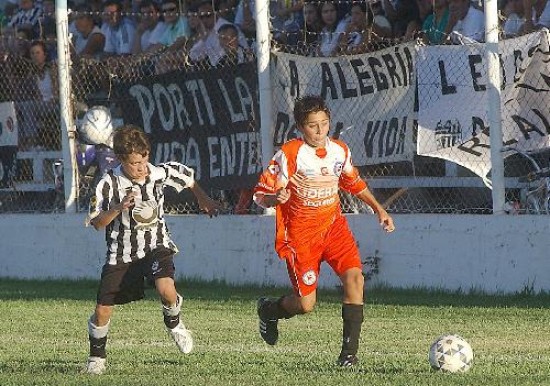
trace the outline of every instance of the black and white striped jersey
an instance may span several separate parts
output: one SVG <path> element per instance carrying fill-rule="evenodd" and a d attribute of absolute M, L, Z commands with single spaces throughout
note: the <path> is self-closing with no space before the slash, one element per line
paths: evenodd
<path fill-rule="evenodd" d="M 27 10 L 19 10 L 17 13 L 16 12 L 8 23 L 8 27 L 18 28 L 27 25 L 32 25 L 33 27 L 37 25 L 40 19 L 43 15 L 43 11 L 41 7 L 36 6 Z"/>
<path fill-rule="evenodd" d="M 172 187 L 179 192 L 185 188 L 192 187 L 194 183 L 194 171 L 183 164 L 172 162 L 156 165 L 148 164 L 149 175 L 143 184 L 134 183 L 124 175 L 121 165 L 108 171 L 99 182 L 90 206 L 90 219 L 120 203 L 126 194 L 132 190 L 136 193 L 134 206 L 118 215 L 106 228 L 105 233 L 107 248 L 107 262 L 112 265 L 131 262 L 142 258 L 149 252 L 159 246 L 163 246 L 177 252 L 178 250 L 171 238 L 165 222 L 163 206 L 164 202 L 164 187 Z"/>

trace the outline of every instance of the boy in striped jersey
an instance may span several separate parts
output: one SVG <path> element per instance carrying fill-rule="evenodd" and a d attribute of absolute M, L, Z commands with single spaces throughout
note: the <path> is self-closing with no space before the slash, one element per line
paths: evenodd
<path fill-rule="evenodd" d="M 152 279 L 160 296 L 166 328 L 182 353 L 189 353 L 193 347 L 193 338 L 180 319 L 180 313 L 183 297 L 177 293 L 174 282 L 175 269 L 172 256 L 179 251 L 171 239 L 165 221 L 163 209 L 165 187 L 172 187 L 179 191 L 189 187 L 196 197 L 200 208 L 211 216 L 216 215 L 221 205 L 207 196 L 194 179 L 194 170 L 184 165 L 173 162 L 156 165 L 149 164 L 150 144 L 146 135 L 138 126 L 126 125 L 115 131 L 113 139 L 113 149 L 121 164 L 106 173 L 96 187 L 96 194 L 91 203 L 90 223 L 96 230 L 106 228 L 107 256 L 102 271 L 95 311 L 88 321 L 90 351 L 86 371 L 91 374 L 102 374 L 106 367 L 106 344 L 111 314 L 115 304 L 123 304 L 144 298 L 144 278 Z"/>
<path fill-rule="evenodd" d="M 369 190 L 366 183 L 352 164 L 350 150 L 344 142 L 328 137 L 330 126 L 330 112 L 323 99 L 317 96 L 306 96 L 297 100 L 294 109 L 294 119 L 303 137 L 286 142 L 274 156 L 255 188 L 254 199 L 257 204 L 264 207 L 276 207 L 276 250 L 281 259 L 286 261 L 287 269 L 294 293 L 277 299 L 259 298 L 258 303 L 259 327 L 261 336 L 266 343 L 274 346 L 278 339 L 278 320 L 311 312 L 316 302 L 316 291 L 321 261 L 328 263 L 341 280 L 343 286 L 342 313 L 343 324 L 342 345 L 337 364 L 341 366 L 352 366 L 358 361 L 357 356 L 363 313 L 363 295 L 364 281 L 359 251 L 340 206 L 339 188 L 349 192 L 370 206 L 378 216 L 379 223 L 385 231 L 391 232 L 395 229 L 393 220 Z"/>

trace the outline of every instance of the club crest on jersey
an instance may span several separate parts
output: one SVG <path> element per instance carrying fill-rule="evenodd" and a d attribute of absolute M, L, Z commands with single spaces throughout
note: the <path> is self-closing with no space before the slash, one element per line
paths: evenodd
<path fill-rule="evenodd" d="M 336 176 L 340 176 L 342 172 L 343 168 L 343 163 L 341 162 L 336 162 L 334 165 L 333 169 L 334 173 Z"/>
<path fill-rule="evenodd" d="M 136 222 L 138 228 L 144 228 L 153 227 L 158 221 L 158 208 L 156 202 L 152 201 L 144 201 L 135 205 L 131 212 L 132 217 Z"/>
<path fill-rule="evenodd" d="M 306 285 L 312 285 L 317 281 L 317 277 L 315 271 L 311 270 L 310 270 L 303 274 L 302 279 L 303 283 Z"/>
<path fill-rule="evenodd" d="M 274 163 L 273 163 L 269 165 L 267 169 L 268 169 L 269 173 L 273 174 L 274 175 L 278 174 L 280 169 L 278 164 Z"/>

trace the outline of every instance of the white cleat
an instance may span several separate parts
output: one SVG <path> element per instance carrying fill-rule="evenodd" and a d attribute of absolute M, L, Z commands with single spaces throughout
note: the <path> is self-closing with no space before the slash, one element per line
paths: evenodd
<path fill-rule="evenodd" d="M 180 320 L 180 322 L 175 328 L 171 329 L 166 328 L 169 334 L 176 343 L 179 349 L 182 353 L 187 354 L 191 352 L 193 348 L 193 339 L 191 335 L 190 331 L 185 328 L 184 324 Z"/>
<path fill-rule="evenodd" d="M 88 358 L 88 359 L 85 372 L 89 374 L 98 375 L 100 375 L 104 373 L 106 369 L 106 358 L 103 358 L 92 356 Z"/>

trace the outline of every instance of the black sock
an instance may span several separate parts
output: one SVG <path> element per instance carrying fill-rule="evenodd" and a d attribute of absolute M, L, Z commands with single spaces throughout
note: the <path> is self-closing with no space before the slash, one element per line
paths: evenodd
<path fill-rule="evenodd" d="M 179 324 L 180 320 L 180 312 L 176 315 L 169 315 L 165 314 L 171 309 L 164 306 L 163 314 L 164 318 L 164 322 L 167 328 L 172 329 L 176 327 Z M 178 296 L 176 302 L 175 308 L 176 307 L 180 306 L 180 299 Z"/>
<path fill-rule="evenodd" d="M 361 327 L 363 320 L 363 305 L 351 304 L 343 304 L 342 307 L 343 331 L 342 340 L 342 349 L 341 354 L 346 355 L 351 354 L 355 355 L 357 353 L 359 346 L 359 339 L 361 331 Z"/>
<path fill-rule="evenodd" d="M 102 338 L 95 338 L 90 335 L 89 334 L 90 348 L 90 356 L 93 356 L 102 358 L 106 358 L 106 346 L 107 336 L 106 336 Z"/>
<path fill-rule="evenodd" d="M 175 316 L 172 316 L 164 315 L 164 322 L 166 326 L 170 329 L 172 329 L 176 327 L 179 323 L 180 322 L 180 318 L 179 314 Z"/>
<path fill-rule="evenodd" d="M 283 296 L 278 299 L 271 299 L 268 304 L 267 302 L 262 311 L 265 316 L 271 320 L 286 319 L 293 317 L 296 314 L 292 314 L 282 307 L 282 302 L 285 296 Z"/>

